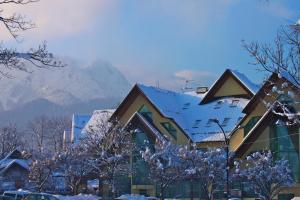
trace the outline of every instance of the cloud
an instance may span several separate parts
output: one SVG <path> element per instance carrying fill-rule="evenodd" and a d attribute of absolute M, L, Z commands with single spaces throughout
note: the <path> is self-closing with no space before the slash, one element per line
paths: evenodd
<path fill-rule="evenodd" d="M 111 12 L 115 7 L 115 1 L 101 0 L 42 0 L 35 3 L 19 6 L 13 5 L 1 6 L 5 12 L 4 14 L 7 16 L 13 13 L 19 13 L 34 22 L 37 27 L 26 32 L 22 35 L 35 38 L 43 39 L 51 37 L 63 37 L 73 35 L 86 30 L 90 29 L 94 26 L 98 19 L 107 19 Z M 11 36 L 7 32 L 0 35 L 6 39 Z"/>
<path fill-rule="evenodd" d="M 205 78 L 205 79 L 209 78 L 213 78 L 214 76 L 211 72 L 203 71 L 184 70 L 180 71 L 179 71 L 174 74 L 174 76 L 180 79 L 187 80 L 197 80 Z"/>

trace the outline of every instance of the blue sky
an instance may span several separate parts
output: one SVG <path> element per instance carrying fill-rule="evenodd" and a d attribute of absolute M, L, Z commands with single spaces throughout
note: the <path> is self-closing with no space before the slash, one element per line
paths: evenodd
<path fill-rule="evenodd" d="M 190 79 L 199 85 L 210 85 L 228 67 L 239 70 L 249 75 L 253 80 L 257 81 L 263 77 L 255 69 L 255 67 L 248 65 L 251 59 L 241 45 L 241 40 L 252 41 L 270 42 L 275 37 L 277 29 L 284 25 L 294 23 L 300 18 L 300 0 L 271 0 L 267 3 L 261 0 L 145 0 L 42 0 L 39 3 L 25 7 L 20 7 L 18 11 L 23 12 L 37 24 L 38 28 L 30 31 L 23 35 L 24 41 L 21 45 L 25 47 L 34 45 L 46 39 L 48 41 L 50 50 L 58 55 L 74 58 L 86 63 L 99 59 L 110 62 L 120 70 L 132 83 L 137 82 L 154 85 L 159 81 L 160 85 L 167 88 L 178 89 L 184 85 L 184 79 Z M 8 37 L 6 41 L 12 40 Z"/>

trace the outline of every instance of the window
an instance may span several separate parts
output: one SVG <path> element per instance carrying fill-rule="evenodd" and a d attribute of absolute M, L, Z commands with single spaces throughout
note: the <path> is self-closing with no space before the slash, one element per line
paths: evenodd
<path fill-rule="evenodd" d="M 233 99 L 230 106 L 232 107 L 236 107 L 238 105 L 239 101 L 238 99 Z"/>
<path fill-rule="evenodd" d="M 168 132 L 176 141 L 177 139 L 177 132 L 173 125 L 171 123 L 167 122 L 164 122 L 160 124 L 168 131 Z"/>
<path fill-rule="evenodd" d="M 195 121 L 192 128 L 199 128 L 199 126 L 202 120 L 195 120 Z"/>
<path fill-rule="evenodd" d="M 138 112 L 144 116 L 148 121 L 152 122 L 153 121 L 152 112 L 150 112 L 150 111 L 144 104 L 139 110 Z"/>
<path fill-rule="evenodd" d="M 254 127 L 259 120 L 260 120 L 261 116 L 254 116 L 254 118 L 253 116 L 245 126 L 244 129 L 244 137 L 248 134 L 250 130 Z"/>
<path fill-rule="evenodd" d="M 207 122 L 205 127 L 212 127 L 210 126 L 214 123 L 214 119 L 209 119 Z"/>
<path fill-rule="evenodd" d="M 227 126 L 231 118 L 224 118 L 224 119 L 221 125 L 223 127 Z"/>
<path fill-rule="evenodd" d="M 295 181 L 295 182 L 299 183 L 300 181 L 300 170 L 299 149 L 299 128 L 296 126 L 274 125 L 270 127 L 270 145 L 271 149 L 275 154 L 275 159 L 281 159 L 283 158 L 289 161 L 290 168 L 292 171 L 293 177 Z"/>
<path fill-rule="evenodd" d="M 185 110 L 189 108 L 191 104 L 192 103 L 185 103 L 182 109 Z"/>
<path fill-rule="evenodd" d="M 219 100 L 218 102 L 217 100 L 216 106 L 215 104 L 214 109 L 220 109 L 222 105 L 224 102 L 223 100 Z"/>

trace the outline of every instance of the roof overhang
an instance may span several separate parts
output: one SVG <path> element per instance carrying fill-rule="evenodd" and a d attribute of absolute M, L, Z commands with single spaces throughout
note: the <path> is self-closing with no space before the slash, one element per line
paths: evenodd
<path fill-rule="evenodd" d="M 109 121 L 117 120 L 121 118 L 121 116 L 125 113 L 132 102 L 140 95 L 142 95 L 149 103 L 159 114 L 161 116 L 172 121 L 181 131 L 187 138 L 187 139 L 192 140 L 188 135 L 183 129 L 174 119 L 164 115 L 159 109 L 147 96 L 139 87 L 138 84 L 136 84 L 122 102 L 116 110 L 111 117 Z M 127 124 L 129 123 L 127 122 L 123 122 Z"/>
<path fill-rule="evenodd" d="M 130 119 L 126 125 L 125 124 L 125 129 L 130 131 L 135 129 L 138 128 L 142 129 L 143 131 L 147 132 L 153 141 L 157 140 L 164 141 L 168 140 L 164 135 L 160 133 L 158 129 L 152 124 L 145 119 L 142 115 L 137 112 L 130 118 Z"/>
<path fill-rule="evenodd" d="M 246 95 L 242 95 L 243 99 L 244 98 L 250 99 L 256 94 L 248 88 L 230 69 L 226 69 L 226 70 L 222 75 L 213 85 L 204 97 L 200 103 L 200 104 L 204 104 L 209 102 L 213 100 L 215 100 L 214 96 L 221 87 L 226 81 L 229 77 L 231 77 L 245 90 L 247 94 Z M 239 97 L 241 97 L 241 96 L 240 94 Z"/>

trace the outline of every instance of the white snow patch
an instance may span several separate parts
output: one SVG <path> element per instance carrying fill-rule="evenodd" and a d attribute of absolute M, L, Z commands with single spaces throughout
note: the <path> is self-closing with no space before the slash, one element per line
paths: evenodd
<path fill-rule="evenodd" d="M 143 196 L 144 195 L 130 194 L 125 194 L 115 199 L 124 200 L 148 200 L 147 197 Z"/>
<path fill-rule="evenodd" d="M 78 194 L 80 195 L 70 196 L 65 196 L 59 195 L 55 196 L 60 199 L 58 200 L 98 200 L 103 198 L 100 197 L 95 195 L 87 194 Z"/>

